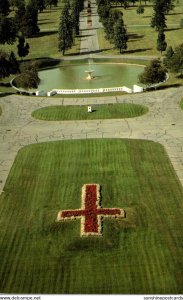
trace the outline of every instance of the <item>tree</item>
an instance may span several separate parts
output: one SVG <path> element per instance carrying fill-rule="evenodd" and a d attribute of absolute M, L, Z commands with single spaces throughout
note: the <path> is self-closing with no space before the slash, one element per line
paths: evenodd
<path fill-rule="evenodd" d="M 9 0 L 9 3 L 10 5 L 13 9 L 14 11 L 16 5 L 17 8 L 19 3 L 20 2 L 22 1 L 17 0 Z"/>
<path fill-rule="evenodd" d="M 20 6 L 19 6 L 15 16 L 15 18 L 17 26 L 17 30 L 21 31 L 25 36 L 30 37 L 37 34 L 40 30 L 38 26 L 38 9 L 36 5 L 35 4 L 34 0 L 31 0 L 27 6 L 25 7 L 24 3 L 22 2 Z"/>
<path fill-rule="evenodd" d="M 139 81 L 143 84 L 149 85 L 157 83 L 162 82 L 166 79 L 166 68 L 162 66 L 160 60 L 158 59 L 154 59 L 156 60 L 151 61 L 150 65 L 146 67 L 145 66 L 144 72 L 139 75 Z"/>
<path fill-rule="evenodd" d="M 67 4 L 65 4 L 61 14 L 59 28 L 58 35 L 58 47 L 60 52 L 61 50 L 64 56 L 65 52 L 65 51 L 71 48 L 73 44 L 73 39 L 72 22 L 71 17 L 69 13 L 69 9 Z"/>
<path fill-rule="evenodd" d="M 0 16 L 1 14 L 5 16 L 9 14 L 9 1 L 7 0 L 0 0 Z"/>
<path fill-rule="evenodd" d="M 175 0 L 153 0 L 155 6 L 156 5 L 158 4 L 159 1 L 159 3 L 163 9 L 164 13 L 167 14 L 169 13 L 169 11 L 174 9 L 174 4 Z"/>
<path fill-rule="evenodd" d="M 124 23 L 122 19 L 120 19 L 115 23 L 114 28 L 114 44 L 116 48 L 120 50 L 120 54 L 121 53 L 125 50 L 127 49 L 127 45 L 128 37 L 126 29 Z"/>
<path fill-rule="evenodd" d="M 26 24 L 25 25 L 26 21 L 25 23 L 25 16 L 24 18 L 26 10 L 24 1 L 20 1 L 17 7 L 17 9 L 15 15 L 15 22 L 17 30 L 18 31 L 22 29 Z"/>
<path fill-rule="evenodd" d="M 111 12 L 110 10 L 109 18 L 107 18 L 107 20 L 102 24 L 104 24 L 104 28 L 106 35 L 105 37 L 110 41 L 113 41 L 114 35 L 114 26 L 118 19 L 122 18 L 122 12 L 121 12 L 117 10 L 112 10 Z"/>
<path fill-rule="evenodd" d="M 165 8 L 164 4 L 164 0 L 156 0 L 153 7 L 154 11 L 151 21 L 151 27 L 156 28 L 156 30 L 159 30 L 161 28 L 163 29 L 167 27 L 166 25 Z"/>
<path fill-rule="evenodd" d="M 20 72 L 19 65 L 19 64 L 13 51 L 11 51 L 9 57 L 9 68 L 10 74 L 17 74 L 15 73 Z"/>
<path fill-rule="evenodd" d="M 140 14 L 139 15 L 144 13 L 144 7 L 141 5 L 139 5 L 136 12 L 138 13 L 136 14 Z"/>
<path fill-rule="evenodd" d="M 110 8 L 110 4 L 109 0 L 103 0 L 99 2 L 97 10 L 98 12 L 99 18 L 101 22 L 105 22 L 105 21 L 109 16 Z"/>
<path fill-rule="evenodd" d="M 174 52 L 172 46 L 168 47 L 168 48 L 165 55 L 167 59 L 168 57 L 168 59 L 172 58 L 173 54 L 174 56 Z"/>
<path fill-rule="evenodd" d="M 36 0 L 37 9 L 41 12 L 45 9 L 46 5 L 45 0 Z"/>
<path fill-rule="evenodd" d="M 11 74 L 17 74 L 15 73 L 19 72 L 19 66 L 15 56 L 13 52 L 12 52 L 9 54 L 5 52 L 0 50 L 0 79 L 7 77 Z"/>
<path fill-rule="evenodd" d="M 8 18 L 4 16 L 0 16 L 0 44 L 5 44 L 5 43 L 9 44 L 13 44 L 15 41 L 17 32 L 16 30 L 16 26 L 15 26 L 12 18 Z"/>
<path fill-rule="evenodd" d="M 19 42 L 17 46 L 18 50 L 18 54 L 20 58 L 21 56 L 21 58 L 27 56 L 29 52 L 29 49 L 30 47 L 28 43 L 25 44 L 25 39 L 23 35 L 23 34 L 19 36 L 18 37 Z"/>
<path fill-rule="evenodd" d="M 160 52 L 162 56 L 162 52 L 166 50 L 167 44 L 165 40 L 165 36 L 163 28 L 160 28 L 158 35 L 157 44 L 157 50 L 160 51 Z"/>
<path fill-rule="evenodd" d="M 58 0 L 46 0 L 45 4 L 46 4 L 47 7 L 49 4 L 50 8 L 51 10 L 52 5 L 55 6 L 57 6 L 58 2 Z"/>
<path fill-rule="evenodd" d="M 174 9 L 174 0 L 165 0 L 163 1 L 164 3 L 164 7 L 166 15 L 167 13 L 168 15 L 169 11 Z"/>
<path fill-rule="evenodd" d="M 164 65 L 168 68 L 169 68 L 169 63 L 171 67 L 171 60 L 174 54 L 173 48 L 171 46 L 169 47 L 168 48 L 166 52 L 165 57 L 163 61 Z"/>
<path fill-rule="evenodd" d="M 164 61 L 165 61 L 165 65 L 173 72 L 177 73 L 181 73 L 182 75 L 183 69 L 183 44 L 180 44 L 179 46 L 175 48 L 175 52 L 170 56 L 170 51 L 169 53 L 169 57 L 166 57 Z"/>
<path fill-rule="evenodd" d="M 26 23 L 26 27 L 24 27 L 25 33 L 25 35 L 29 37 L 34 35 L 38 33 L 40 30 L 38 26 L 38 10 L 35 6 L 33 1 L 30 1 L 28 5 L 26 7 L 25 17 Z"/>
<path fill-rule="evenodd" d="M 40 82 L 40 79 L 38 75 L 38 71 L 36 63 L 32 62 L 31 63 L 23 65 L 23 69 L 21 73 L 14 81 L 16 86 L 25 88 L 26 89 L 37 88 Z"/>
<path fill-rule="evenodd" d="M 72 3 L 71 12 L 71 16 L 73 27 L 73 28 L 75 35 L 79 35 L 79 25 L 80 9 L 80 4 L 78 0 L 74 0 Z"/>
<path fill-rule="evenodd" d="M 1 79 L 10 75 L 9 68 L 8 58 L 8 54 L 5 52 L 1 50 L 0 51 L 0 79 Z"/>

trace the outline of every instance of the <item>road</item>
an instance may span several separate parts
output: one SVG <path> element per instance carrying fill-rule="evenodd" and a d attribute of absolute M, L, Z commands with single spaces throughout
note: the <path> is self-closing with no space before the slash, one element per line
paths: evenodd
<path fill-rule="evenodd" d="M 97 7 L 95 1 L 91 1 L 91 16 L 87 16 L 87 11 L 88 1 L 84 1 L 84 10 L 81 12 L 80 17 L 80 29 L 81 39 L 80 50 L 80 54 L 88 54 L 95 53 L 99 51 L 99 46 L 97 33 L 97 29 L 103 26 L 102 25 L 99 21 L 99 18 L 97 12 Z M 90 26 L 89 24 L 88 26 L 87 21 L 89 18 L 92 22 Z"/>

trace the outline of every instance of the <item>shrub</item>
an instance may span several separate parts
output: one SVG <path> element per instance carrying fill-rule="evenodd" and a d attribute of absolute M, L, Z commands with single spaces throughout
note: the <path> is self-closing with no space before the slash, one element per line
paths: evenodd
<path fill-rule="evenodd" d="M 40 82 L 40 79 L 38 75 L 38 71 L 36 63 L 32 62 L 28 64 L 23 64 L 25 65 L 21 66 L 22 72 L 14 81 L 14 82 L 17 87 L 21 87 L 26 89 L 37 88 Z"/>

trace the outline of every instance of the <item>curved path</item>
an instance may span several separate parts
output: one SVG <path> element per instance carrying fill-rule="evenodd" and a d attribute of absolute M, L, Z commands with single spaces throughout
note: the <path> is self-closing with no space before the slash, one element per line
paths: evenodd
<path fill-rule="evenodd" d="M 183 93 L 183 87 L 180 88 L 173 88 L 165 90 L 140 94 L 135 94 L 112 97 L 83 99 L 81 98 L 76 99 L 62 98 L 46 98 L 30 97 L 13 95 L 0 98 L 0 106 L 2 107 L 3 113 L 0 118 L 0 191 L 2 191 L 6 180 L 12 165 L 19 149 L 29 144 L 50 141 L 70 139 L 107 138 L 120 138 L 141 139 L 150 140 L 161 143 L 165 148 L 183 186 L 183 112 L 180 108 L 179 103 Z M 149 112 L 143 116 L 130 119 L 116 119 L 81 121 L 42 121 L 31 118 L 31 112 L 36 109 L 50 105 L 86 105 L 86 111 L 88 104 L 96 105 L 103 103 L 123 103 L 123 102 L 143 104 L 149 108 Z"/>

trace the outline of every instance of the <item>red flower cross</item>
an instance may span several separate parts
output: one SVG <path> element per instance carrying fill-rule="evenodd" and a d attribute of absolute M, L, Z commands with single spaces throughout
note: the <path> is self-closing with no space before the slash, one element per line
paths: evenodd
<path fill-rule="evenodd" d="M 81 218 L 81 236 L 96 235 L 101 235 L 101 223 L 102 217 L 125 217 L 125 213 L 123 209 L 115 208 L 101 208 L 100 203 L 100 186 L 97 184 L 85 184 L 82 189 L 82 205 L 81 209 L 75 210 L 68 210 L 60 211 L 58 214 L 57 221 L 67 220 L 70 219 Z"/>

